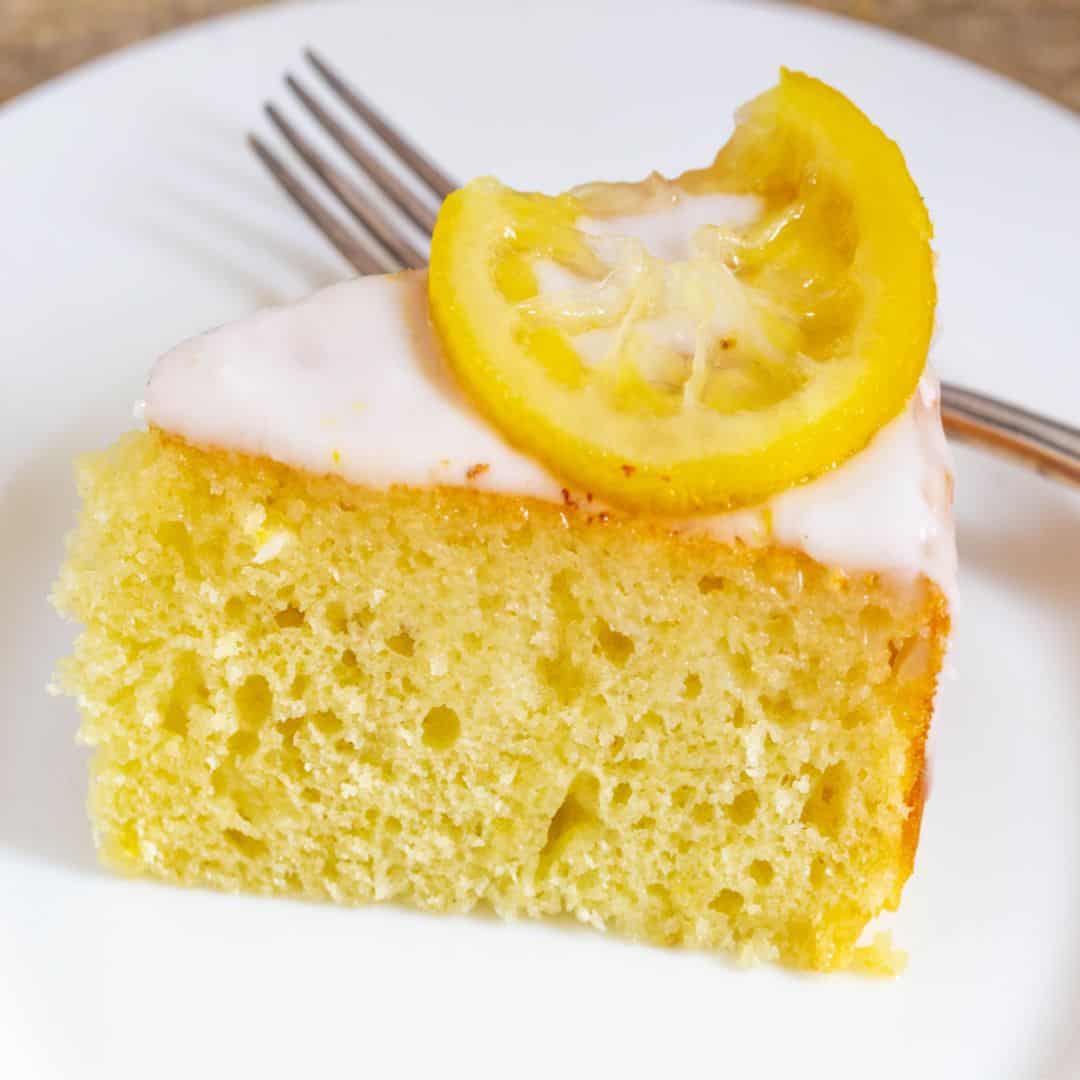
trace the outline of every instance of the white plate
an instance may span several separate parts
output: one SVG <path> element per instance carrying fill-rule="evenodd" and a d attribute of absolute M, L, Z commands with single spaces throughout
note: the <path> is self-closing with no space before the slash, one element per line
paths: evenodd
<path fill-rule="evenodd" d="M 773 82 L 780 63 L 815 71 L 848 92 L 901 143 L 938 224 L 944 374 L 1073 420 L 1080 419 L 1076 239 L 1080 232 L 1080 123 L 1024 90 L 931 51 L 843 21 L 763 5 L 637 6 L 560 13 L 430 4 L 370 8 L 323 3 L 272 9 L 217 22 L 126 52 L 30 95 L 0 112 L 0 298 L 0 688 L 0 1077 L 257 1075 L 299 1070 L 372 1075 L 685 1075 L 996 1078 L 1080 1076 L 1080 569 L 1080 499 L 971 452 L 957 455 L 958 519 L 963 571 L 953 678 L 943 687 L 934 740 L 934 783 L 916 869 L 893 927 L 911 962 L 897 981 L 795 976 L 769 967 L 743 973 L 710 956 L 651 949 L 560 926 L 427 916 L 391 906 L 352 910 L 184 891 L 110 877 L 96 867 L 83 809 L 85 755 L 73 746 L 74 705 L 44 695 L 51 668 L 73 636 L 44 604 L 74 510 L 70 458 L 122 432 L 152 357 L 185 335 L 340 277 L 346 268 L 274 188 L 242 144 L 266 96 L 285 97 L 279 78 L 309 42 L 326 52 L 450 170 L 554 189 L 585 179 L 670 171 L 705 161 L 726 135 L 733 106 Z"/>

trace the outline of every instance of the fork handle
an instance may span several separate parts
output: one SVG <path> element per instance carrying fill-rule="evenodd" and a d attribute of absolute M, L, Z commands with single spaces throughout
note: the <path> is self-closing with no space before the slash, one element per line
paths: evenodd
<path fill-rule="evenodd" d="M 1080 487 L 1080 429 L 986 395 L 943 382 L 941 390 L 942 421 L 947 433 L 959 442 L 968 443 L 1009 458 L 1039 473 Z"/>

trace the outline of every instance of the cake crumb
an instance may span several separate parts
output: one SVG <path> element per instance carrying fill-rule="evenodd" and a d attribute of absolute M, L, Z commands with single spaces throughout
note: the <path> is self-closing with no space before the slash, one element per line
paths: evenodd
<path fill-rule="evenodd" d="M 487 463 L 477 463 L 469 467 L 466 472 L 466 476 L 467 480 L 472 481 L 476 479 L 488 471 L 490 467 Z"/>
<path fill-rule="evenodd" d="M 565 506 L 572 509 L 576 509 L 578 505 L 568 489 L 564 487 L 561 490 L 561 495 Z"/>
<path fill-rule="evenodd" d="M 889 978 L 899 976 L 907 968 L 907 953 L 895 945 L 890 931 L 883 931 L 875 934 L 869 944 L 857 947 L 850 966 L 851 971 L 863 974 Z"/>
<path fill-rule="evenodd" d="M 625 476 L 629 477 L 633 475 L 636 471 L 635 466 L 628 464 L 622 464 L 620 467 Z"/>

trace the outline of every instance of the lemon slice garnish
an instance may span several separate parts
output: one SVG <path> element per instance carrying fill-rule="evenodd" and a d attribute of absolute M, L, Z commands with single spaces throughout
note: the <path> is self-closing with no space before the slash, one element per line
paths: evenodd
<path fill-rule="evenodd" d="M 622 507 L 671 514 L 720 510 L 760 500 L 830 469 L 864 447 L 876 431 L 903 409 L 925 365 L 935 306 L 930 220 L 898 148 L 843 95 L 814 78 L 784 71 L 778 85 L 739 110 L 735 133 L 710 166 L 668 181 L 656 175 L 639 184 L 592 184 L 556 197 L 514 191 L 487 177 L 472 182 L 446 199 L 434 231 L 429 280 L 431 313 L 451 366 L 473 399 L 511 442 L 543 461 L 568 483 Z M 731 211 L 688 228 L 680 251 L 649 238 L 648 223 L 725 201 Z"/>

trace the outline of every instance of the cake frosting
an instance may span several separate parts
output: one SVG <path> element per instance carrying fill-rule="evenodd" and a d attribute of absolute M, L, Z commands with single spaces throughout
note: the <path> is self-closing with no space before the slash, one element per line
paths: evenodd
<path fill-rule="evenodd" d="M 258 455 L 310 472 L 339 475 L 351 483 L 379 489 L 391 486 L 462 486 L 508 495 L 564 502 L 567 485 L 535 460 L 513 448 L 464 396 L 446 365 L 428 317 L 426 272 L 411 271 L 394 275 L 355 279 L 326 288 L 295 304 L 268 309 L 185 342 L 162 357 L 151 372 L 143 413 L 149 424 L 197 445 Z M 774 543 L 802 550 L 818 561 L 852 571 L 874 571 L 913 581 L 923 574 L 952 596 L 955 571 L 949 455 L 940 422 L 937 380 L 928 371 L 904 412 L 882 429 L 862 452 L 832 471 L 753 508 L 670 523 L 673 528 L 705 531 L 721 539 Z"/>

